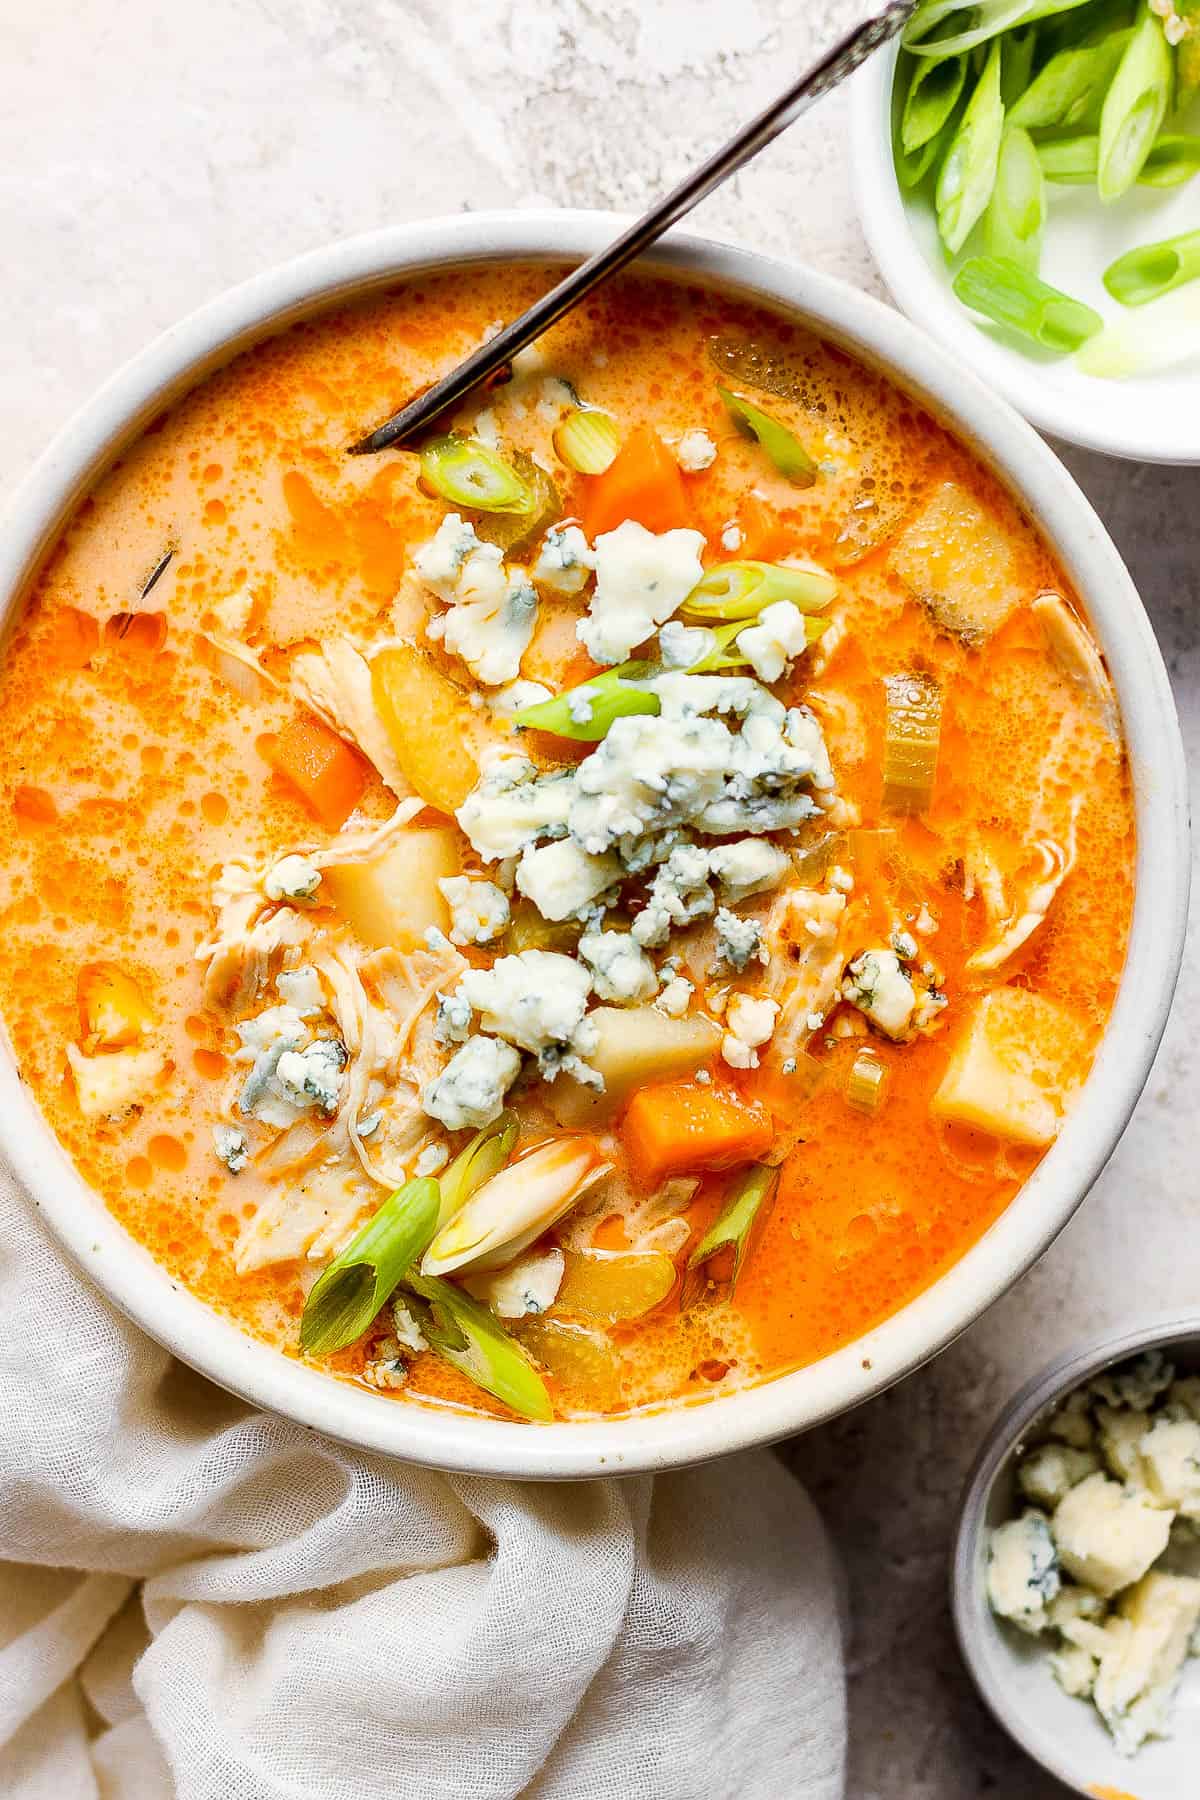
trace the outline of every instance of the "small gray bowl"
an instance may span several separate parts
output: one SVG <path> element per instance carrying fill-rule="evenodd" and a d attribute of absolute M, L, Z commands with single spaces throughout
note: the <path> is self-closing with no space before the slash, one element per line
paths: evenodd
<path fill-rule="evenodd" d="M 1015 1454 L 1054 1404 L 1104 1370 L 1150 1349 L 1159 1349 L 1185 1373 L 1200 1373 L 1200 1315 L 1162 1317 L 1123 1334 L 1090 1342 L 1053 1363 L 1016 1395 L 993 1425 L 965 1487 L 952 1566 L 952 1601 L 956 1631 L 965 1661 L 991 1713 L 1028 1754 L 1069 1787 L 1090 1800 L 1196 1800 L 1200 1792 L 1200 1658 L 1189 1659 L 1172 1708 L 1172 1737 L 1146 1743 L 1133 1758 L 1119 1755 L 1092 1704 L 1063 1693 L 1049 1670 L 1047 1648 L 994 1617 L 985 1592 L 986 1533 L 1016 1512 Z"/>

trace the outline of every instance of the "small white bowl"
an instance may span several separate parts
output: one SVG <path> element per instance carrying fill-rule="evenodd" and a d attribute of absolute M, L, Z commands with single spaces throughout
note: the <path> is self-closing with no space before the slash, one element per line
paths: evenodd
<path fill-rule="evenodd" d="M 1161 1317 L 1118 1337 L 1095 1340 L 1053 1363 L 1017 1394 L 994 1424 L 966 1485 L 952 1567 L 952 1599 L 956 1632 L 967 1665 L 990 1711 L 1024 1750 L 1066 1785 L 1095 1800 L 1195 1800 L 1200 1790 L 1200 1659 L 1190 1657 L 1174 1701 L 1171 1738 L 1147 1741 L 1132 1759 L 1119 1754 L 1092 1703 L 1066 1695 L 1050 1671 L 1047 1646 L 998 1620 L 989 1607 L 985 1583 L 987 1532 L 1019 1511 L 1014 1481 L 1016 1452 L 1044 1415 L 1074 1389 L 1110 1367 L 1150 1349 L 1161 1349 L 1177 1367 L 1189 1373 L 1200 1371 L 1200 1316 Z"/>
<path fill-rule="evenodd" d="M 956 1264 L 900 1311 L 812 1365 L 704 1402 L 614 1418 L 529 1425 L 392 1400 L 342 1382 L 251 1339 L 184 1289 L 129 1236 L 82 1179 L 35 1106 L 8 1045 L 0 1041 L 0 1147 L 64 1246 L 108 1297 L 183 1360 L 237 1394 L 357 1446 L 437 1467 L 497 1476 L 576 1478 L 679 1466 L 799 1432 L 868 1398 L 943 1348 L 1026 1270 L 1073 1215 L 1111 1153 L 1147 1079 L 1167 1017 L 1183 947 L 1189 883 L 1186 771 L 1171 689 L 1156 641 L 1127 570 L 1097 516 L 1063 465 L 1029 427 L 969 370 L 891 308 L 817 272 L 697 238 L 673 235 L 640 265 L 782 310 L 898 382 L 963 438 L 1043 529 L 1097 631 L 1120 701 L 1132 775 L 1138 844 L 1133 920 L 1120 989 L 1092 1072 L 1057 1141 L 1002 1214 Z M 13 496 L 0 523 L 0 624 L 12 622 L 28 583 L 72 508 L 114 458 L 158 413 L 235 353 L 297 321 L 426 271 L 522 259 L 574 265 L 610 242 L 630 221 L 616 215 L 533 210 L 510 214 L 475 213 L 399 226 L 334 244 L 252 279 L 178 323 L 114 375 L 60 434 Z"/>
<path fill-rule="evenodd" d="M 927 189 L 910 198 L 901 191 L 894 168 L 891 125 L 892 93 L 898 50 L 894 45 L 873 58 L 852 83 L 852 153 L 855 191 L 863 232 L 896 305 L 950 351 L 964 359 L 1034 425 L 1055 437 L 1120 458 L 1169 464 L 1200 465 L 1200 355 L 1176 367 L 1117 381 L 1084 375 L 1072 357 L 1052 357 L 975 318 L 952 294 L 952 271 L 938 239 L 934 212 Z M 1198 188 L 1191 183 L 1170 191 L 1138 187 L 1117 203 L 1103 206 L 1092 188 L 1051 185 L 1042 278 L 1091 306 L 1107 320 L 1129 319 L 1153 333 L 1157 308 L 1125 309 L 1108 296 L 1101 279 L 1103 271 L 1124 251 L 1196 228 Z M 1183 295 L 1162 304 L 1174 309 Z"/>

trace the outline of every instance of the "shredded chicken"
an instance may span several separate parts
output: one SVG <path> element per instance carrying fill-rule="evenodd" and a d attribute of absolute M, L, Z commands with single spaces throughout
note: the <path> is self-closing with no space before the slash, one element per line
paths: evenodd
<path fill-rule="evenodd" d="M 977 876 L 990 924 L 989 936 L 967 960 L 965 970 L 974 975 L 994 973 L 1015 954 L 1044 922 L 1051 904 L 1075 862 L 1074 834 L 1068 848 L 1047 837 L 1034 842 L 1029 859 L 1014 881 L 1012 902 L 1007 899 L 1002 878 L 993 861 L 984 855 Z"/>
<path fill-rule="evenodd" d="M 344 1167 L 313 1170 L 295 1186 L 279 1184 L 259 1207 L 254 1217 L 243 1225 L 235 1252 L 235 1267 L 239 1276 L 272 1264 L 305 1256 L 314 1262 L 326 1260 L 346 1243 L 366 1205 L 378 1203 L 374 1189 L 357 1172 Z"/>
<path fill-rule="evenodd" d="M 413 793 L 374 702 L 369 663 L 347 637 L 324 639 L 315 651 L 296 654 L 290 666 L 292 685 L 298 697 L 337 731 L 356 745 L 377 770 L 382 780 L 400 799 Z"/>
<path fill-rule="evenodd" d="M 1062 672 L 1088 702 L 1110 740 L 1117 746 L 1121 741 L 1121 725 L 1118 705 L 1113 687 L 1096 644 L 1078 617 L 1057 593 L 1045 592 L 1034 601 L 1031 608 L 1040 625 L 1047 644 Z"/>
<path fill-rule="evenodd" d="M 847 906 L 845 894 L 807 889 L 791 889 L 778 896 L 766 919 L 765 938 L 772 954 L 761 989 L 764 996 L 776 1000 L 780 1008 L 771 1047 L 773 1062 L 799 1053 L 837 1000 L 845 959 L 842 928 Z"/>

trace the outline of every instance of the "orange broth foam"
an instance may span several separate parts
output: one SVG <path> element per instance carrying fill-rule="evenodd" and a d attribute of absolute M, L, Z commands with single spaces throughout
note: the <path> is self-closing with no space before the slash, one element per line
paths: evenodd
<path fill-rule="evenodd" d="M 230 855 L 256 859 L 327 838 L 261 754 L 294 710 L 271 686 L 237 693 L 215 676 L 206 640 L 214 604 L 247 583 L 255 596 L 252 628 L 270 673 L 291 645 L 316 635 L 377 630 L 415 545 L 431 536 L 445 509 L 417 488 L 412 457 L 346 458 L 344 447 L 546 286 L 546 272 L 525 268 L 440 275 L 293 329 L 230 363 L 159 421 L 79 506 L 33 588 L 6 652 L 0 698 L 0 1005 L 23 1076 L 86 1180 L 165 1267 L 211 1305 L 290 1353 L 311 1271 L 295 1261 L 236 1277 L 230 1248 L 264 1192 L 252 1171 L 233 1181 L 212 1156 L 211 1135 L 238 1042 L 227 1020 L 205 1010 L 195 949 L 211 928 L 210 887 Z M 815 1039 L 825 1078 L 797 1113 L 802 1140 L 785 1163 L 778 1198 L 731 1304 L 681 1316 L 674 1298 L 638 1325 L 615 1328 L 621 1376 L 608 1404 L 635 1407 L 759 1378 L 820 1357 L 901 1308 L 961 1256 L 1012 1198 L 1038 1157 L 964 1130 L 934 1127 L 928 1109 L 970 992 L 962 966 L 985 932 L 980 896 L 966 896 L 960 846 L 968 829 L 984 832 L 1002 864 L 1014 862 L 1055 726 L 1074 699 L 1023 606 L 981 651 L 939 631 L 889 567 L 889 534 L 940 481 L 967 487 L 1003 527 L 1023 595 L 1070 590 L 1038 532 L 963 447 L 885 380 L 783 320 L 681 285 L 632 278 L 613 285 L 545 339 L 546 364 L 623 422 L 675 434 L 702 424 L 721 446 L 712 469 L 685 477 L 688 503 L 716 561 L 730 519 L 838 569 L 846 634 L 815 681 L 796 666 L 796 693 L 818 696 L 839 792 L 859 808 L 862 829 L 895 824 L 906 903 L 929 899 L 940 922 L 931 946 L 950 1000 L 943 1029 L 908 1045 L 874 1044 L 888 1071 L 885 1105 L 871 1117 L 848 1106 L 844 1084 L 862 1037 Z M 1084 1029 L 1089 1067 L 1120 978 L 1131 908 L 1134 835 L 1126 764 L 1100 754 L 1084 733 L 1071 781 L 1080 793 L 1077 863 L 1011 978 L 1068 1009 Z M 149 1104 L 118 1125 L 80 1118 L 64 1050 L 79 1034 L 75 988 L 80 965 L 107 957 L 131 971 L 152 1003 L 173 1068 Z M 799 413 L 828 467 L 811 489 L 790 487 L 722 414 L 705 345 L 715 332 L 765 345 L 796 374 Z M 936 673 L 947 693 L 939 775 L 932 808 L 919 822 L 882 817 L 883 677 L 916 664 Z M 559 683 L 575 652 L 572 605 L 547 603 L 522 673 Z M 444 1366 L 422 1357 L 411 1390 L 462 1404 L 489 1404 Z M 533 408 L 505 428 L 514 445 L 548 454 Z M 372 776 L 361 811 L 383 820 L 391 798 Z M 556 466 L 568 516 L 582 503 L 581 479 Z M 708 1179 L 689 1216 L 707 1224 L 720 1184 Z M 143 603 L 138 594 L 167 546 L 177 554 Z M 109 621 L 127 612 L 162 615 L 123 632 Z M 566 1411 L 590 1405 L 567 1385 L 555 1394 Z M 361 1347 L 334 1360 L 350 1376 L 362 1367 Z M 736 1081 L 751 1096 L 760 1077 L 749 1070 Z M 749 540 L 741 555 L 781 552 Z M 894 877 L 879 871 L 881 905 Z"/>

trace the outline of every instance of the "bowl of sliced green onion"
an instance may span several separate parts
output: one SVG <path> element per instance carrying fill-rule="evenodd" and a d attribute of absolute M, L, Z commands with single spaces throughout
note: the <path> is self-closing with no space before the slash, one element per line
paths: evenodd
<path fill-rule="evenodd" d="M 853 128 L 855 182 L 864 230 L 884 280 L 901 309 L 970 363 L 1035 425 L 1054 436 L 1106 453 L 1146 461 L 1200 464 L 1200 183 L 1200 0 L 922 0 L 897 47 L 876 58 L 856 80 Z"/>

